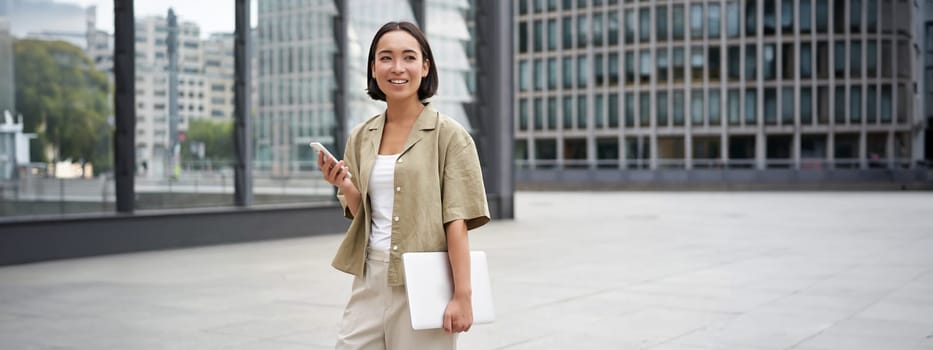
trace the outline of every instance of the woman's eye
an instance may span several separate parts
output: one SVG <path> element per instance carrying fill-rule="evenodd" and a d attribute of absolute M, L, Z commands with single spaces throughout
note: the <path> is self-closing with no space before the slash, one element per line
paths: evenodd
<path fill-rule="evenodd" d="M 412 61 L 416 59 L 414 56 L 406 56 L 406 58 L 405 56 L 406 60 Z"/>
<path fill-rule="evenodd" d="M 380 60 L 381 61 L 387 61 L 391 60 L 391 58 L 386 56 L 385 57 L 381 57 Z"/>

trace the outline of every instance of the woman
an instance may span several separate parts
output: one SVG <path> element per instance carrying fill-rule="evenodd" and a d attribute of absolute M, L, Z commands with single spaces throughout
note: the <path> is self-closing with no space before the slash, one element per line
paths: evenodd
<path fill-rule="evenodd" d="M 429 45 L 424 35 L 414 24 L 406 22 L 389 22 L 375 34 L 368 55 L 368 94 L 373 99 L 386 101 L 386 111 L 355 127 L 348 139 L 343 161 L 336 161 L 319 153 L 318 164 L 328 182 L 338 188 L 338 196 L 346 217 L 353 220 L 332 264 L 339 270 L 355 275 L 351 296 L 345 310 L 338 337 L 337 349 L 456 349 L 456 333 L 468 331 L 473 323 L 471 296 L 469 246 L 467 232 L 488 222 L 489 216 L 481 170 L 474 142 L 464 128 L 423 101 L 435 94 L 438 84 L 437 68 Z M 445 311 L 443 330 L 412 330 L 401 262 L 402 253 L 419 251 L 448 251 L 454 283 L 454 293 Z"/>

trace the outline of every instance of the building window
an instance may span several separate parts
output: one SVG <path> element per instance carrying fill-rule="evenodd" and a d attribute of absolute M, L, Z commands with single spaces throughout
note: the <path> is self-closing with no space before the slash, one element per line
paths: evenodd
<path fill-rule="evenodd" d="M 757 69 L 756 65 L 757 61 L 756 49 L 756 45 L 752 44 L 748 44 L 745 48 L 746 55 L 745 76 L 745 81 L 754 81 L 757 76 Z"/>
<path fill-rule="evenodd" d="M 745 3 L 745 16 L 746 32 L 746 36 L 755 36 L 756 33 L 757 21 L 756 22 L 757 17 L 756 0 L 747 0 Z"/>
<path fill-rule="evenodd" d="M 786 43 L 782 45 L 782 49 L 781 53 L 782 59 L 781 63 L 782 67 L 782 76 L 784 80 L 793 80 L 795 76 L 794 65 L 794 43 Z"/>
<path fill-rule="evenodd" d="M 861 77 L 861 71 L 862 67 L 861 60 L 862 56 L 861 41 L 852 41 L 850 49 L 850 76 L 856 78 Z"/>
<path fill-rule="evenodd" d="M 625 81 L 626 85 L 634 84 L 634 53 L 631 51 L 627 51 L 625 54 Z"/>
<path fill-rule="evenodd" d="M 587 99 L 587 95 L 579 95 L 577 98 L 577 106 L 578 110 L 577 115 L 577 127 L 581 129 L 587 128 L 588 110 Z"/>
<path fill-rule="evenodd" d="M 619 128 L 619 117 L 620 113 L 619 108 L 619 95 L 614 93 L 609 95 L 609 99 L 608 104 L 609 104 L 608 119 L 608 126 L 611 128 Z"/>
<path fill-rule="evenodd" d="M 840 40 L 835 42 L 834 57 L 834 70 L 836 78 L 844 78 L 845 74 L 845 63 L 846 59 L 845 52 L 845 42 Z"/>
<path fill-rule="evenodd" d="M 554 97 L 549 97 L 547 101 L 547 124 L 546 128 L 553 130 L 557 130 L 557 99 Z"/>
<path fill-rule="evenodd" d="M 800 116 L 801 124 L 812 124 L 812 89 L 808 87 L 802 87 L 800 91 Z"/>
<path fill-rule="evenodd" d="M 543 38 L 544 34 L 543 25 L 542 21 L 536 20 L 533 25 L 533 43 L 532 52 L 542 52 L 544 48 L 543 43 Z"/>
<path fill-rule="evenodd" d="M 639 38 L 640 42 L 648 42 L 650 39 L 650 27 L 651 23 L 650 16 L 650 9 L 646 7 L 639 10 Z"/>
<path fill-rule="evenodd" d="M 557 49 L 557 43 L 558 39 L 557 30 L 557 22 L 554 18 L 547 21 L 547 48 L 549 51 L 553 51 Z"/>
<path fill-rule="evenodd" d="M 717 3 L 712 3 L 708 5 L 708 36 L 711 38 L 720 38 L 720 5 Z"/>
<path fill-rule="evenodd" d="M 720 94 L 719 90 L 709 90 L 708 103 L 709 115 L 708 117 L 710 126 L 714 126 L 720 124 L 720 111 L 721 103 Z"/>
<path fill-rule="evenodd" d="M 533 72 L 534 88 L 536 91 L 540 91 L 544 90 L 544 80 L 545 80 L 543 63 L 541 59 L 535 59 L 533 62 Z"/>
<path fill-rule="evenodd" d="M 806 34 L 811 32 L 811 0 L 800 0 L 799 17 L 799 26 L 801 34 Z"/>
<path fill-rule="evenodd" d="M 866 100 L 866 119 L 868 123 L 876 123 L 877 119 L 877 91 L 875 85 L 871 85 L 867 87 Z"/>
<path fill-rule="evenodd" d="M 829 116 L 829 91 L 828 87 L 824 86 L 820 86 L 817 90 L 817 119 L 818 123 L 823 125 L 828 124 Z"/>
<path fill-rule="evenodd" d="M 816 29 L 817 33 L 826 33 L 828 30 L 828 11 L 828 0 L 816 0 Z"/>
<path fill-rule="evenodd" d="M 703 37 L 703 8 L 702 4 L 696 3 L 698 4 L 690 4 L 690 37 L 694 39 L 698 39 Z"/>
<path fill-rule="evenodd" d="M 625 123 L 625 127 L 634 127 L 634 95 L 631 93 L 625 93 L 624 98 L 625 98 L 624 105 L 625 113 L 624 111 Z"/>
<path fill-rule="evenodd" d="M 812 66 L 811 43 L 801 43 L 800 52 L 800 76 L 804 79 L 808 79 L 812 77 Z"/>
<path fill-rule="evenodd" d="M 611 53 L 608 58 L 609 72 L 608 82 L 609 80 L 609 86 L 617 86 L 619 82 L 619 57 L 617 53 Z"/>
<path fill-rule="evenodd" d="M 603 54 L 598 53 L 594 55 L 594 64 L 593 62 L 594 70 L 594 78 L 596 86 L 602 86 L 605 81 L 605 75 L 603 65 Z"/>
<path fill-rule="evenodd" d="M 728 73 L 728 77 L 730 81 L 736 81 L 740 80 L 741 72 L 741 65 L 740 46 L 730 46 L 727 48 L 728 62 L 727 67 Z"/>
<path fill-rule="evenodd" d="M 624 19 L 624 28 L 625 26 L 624 38 L 626 43 L 634 43 L 635 23 L 635 17 L 634 10 L 630 9 L 626 9 L 624 13 L 625 18 Z"/>
<path fill-rule="evenodd" d="M 542 130 L 544 127 L 544 107 L 542 98 L 535 98 L 534 101 L 534 106 L 533 104 L 534 109 L 532 113 L 533 117 L 534 127 L 535 130 Z"/>
<path fill-rule="evenodd" d="M 586 17 L 582 15 L 577 17 L 577 48 L 583 48 L 587 46 L 587 33 L 589 29 Z"/>
<path fill-rule="evenodd" d="M 877 78 L 877 43 L 873 40 L 868 40 L 866 47 L 866 63 L 867 77 L 872 78 Z"/>
<path fill-rule="evenodd" d="M 756 90 L 753 88 L 746 90 L 745 103 L 745 125 L 755 125 L 757 120 L 757 97 Z"/>
<path fill-rule="evenodd" d="M 668 96 L 667 92 L 663 91 L 661 92 L 657 92 L 656 99 L 657 99 L 656 103 L 657 113 L 656 111 L 657 125 L 660 126 L 668 126 Z"/>
<path fill-rule="evenodd" d="M 563 129 L 573 129 L 573 98 L 569 96 L 564 97 L 562 102 L 563 112 Z"/>
<path fill-rule="evenodd" d="M 642 84 L 646 84 L 650 82 L 651 77 L 650 76 L 651 72 L 654 70 L 653 63 L 651 59 L 651 54 L 649 50 L 641 50 L 640 53 L 640 81 Z"/>
<path fill-rule="evenodd" d="M 519 117 L 518 128 L 523 131 L 528 129 L 528 99 L 521 99 L 519 102 Z"/>
<path fill-rule="evenodd" d="M 656 52 L 657 60 L 657 78 L 659 83 L 666 83 L 668 79 L 668 57 L 666 48 L 661 48 Z"/>
<path fill-rule="evenodd" d="M 861 30 L 861 13 L 862 15 L 861 6 L 861 0 L 850 0 L 850 15 L 849 19 L 851 32 L 855 33 L 859 33 Z"/>
<path fill-rule="evenodd" d="M 697 46 L 693 46 L 695 47 L 691 47 L 691 71 L 692 81 L 697 82 L 703 81 L 703 69 L 705 65 L 704 48 Z"/>
<path fill-rule="evenodd" d="M 673 67 L 673 72 L 672 76 L 675 83 L 679 83 L 683 82 L 684 78 L 684 65 L 685 55 L 683 47 L 677 47 L 673 49 L 672 55 Z"/>
<path fill-rule="evenodd" d="M 600 14 L 593 14 L 592 30 L 593 44 L 595 46 L 603 46 L 603 26 L 602 22 L 603 16 Z"/>
<path fill-rule="evenodd" d="M 562 75 L 563 73 L 563 80 L 562 84 L 564 89 L 568 89 L 572 88 L 573 84 L 573 61 L 572 57 L 564 57 L 563 60 Z"/>
<path fill-rule="evenodd" d="M 612 11 L 607 14 L 608 28 L 608 42 L 610 46 L 618 45 L 619 41 L 619 20 L 617 11 Z"/>
<path fill-rule="evenodd" d="M 663 5 L 656 8 L 655 18 L 656 24 L 656 33 L 658 42 L 664 42 L 668 41 L 668 11 L 666 5 Z"/>
<path fill-rule="evenodd" d="M 775 0 L 763 0 L 763 20 L 762 18 L 763 25 L 763 29 L 764 35 L 774 35 L 776 31 L 777 21 L 776 17 L 775 4 Z"/>
<path fill-rule="evenodd" d="M 650 96 L 648 92 L 639 92 L 639 121 L 640 127 L 645 128 L 650 126 Z"/>
<path fill-rule="evenodd" d="M 836 124 L 844 124 L 846 121 L 846 114 L 845 87 L 841 86 L 837 86 L 835 89 L 834 104 L 834 120 Z"/>
<path fill-rule="evenodd" d="M 586 55 L 582 55 L 577 57 L 577 73 L 578 85 L 577 83 L 578 88 L 585 88 L 587 84 L 588 80 L 588 65 Z"/>
<path fill-rule="evenodd" d="M 685 20 L 685 11 L 683 5 L 672 5 L 672 15 L 673 17 L 672 22 L 673 26 L 672 30 L 673 34 L 673 40 L 684 40 Z"/>
<path fill-rule="evenodd" d="M 768 44 L 763 46 L 763 76 L 764 80 L 774 80 L 776 77 L 776 61 L 775 44 Z"/>
<path fill-rule="evenodd" d="M 861 87 L 857 85 L 851 87 L 849 99 L 850 104 L 849 115 L 850 119 L 852 123 L 861 123 Z"/>
<path fill-rule="evenodd" d="M 740 91 L 736 89 L 729 89 L 727 97 L 727 105 L 728 121 L 730 125 L 739 125 L 740 121 Z"/>
<path fill-rule="evenodd" d="M 782 109 L 781 113 L 782 125 L 789 125 L 793 124 L 795 111 L 794 96 L 794 91 L 792 87 L 784 87 L 781 92 Z"/>
<path fill-rule="evenodd" d="M 530 71 L 529 62 L 525 60 L 519 61 L 519 91 L 527 91 L 530 86 L 531 73 Z"/>
<path fill-rule="evenodd" d="M 837 34 L 843 34 L 845 30 L 845 18 L 846 12 L 845 5 L 846 1 L 837 1 L 832 2 L 833 12 L 833 19 L 832 17 L 834 32 Z"/>
<path fill-rule="evenodd" d="M 865 10 L 866 17 L 866 30 L 870 33 L 877 33 L 878 13 L 877 0 L 866 0 L 866 12 Z"/>
<path fill-rule="evenodd" d="M 727 12 L 726 16 L 727 24 L 727 35 L 731 38 L 735 38 L 739 37 L 740 31 L 740 15 L 739 4 L 735 1 L 727 3 Z"/>
<path fill-rule="evenodd" d="M 785 34 L 793 34 L 794 12 L 794 0 L 782 0 L 781 17 L 781 22 L 782 32 Z"/>
<path fill-rule="evenodd" d="M 890 123 L 892 119 L 893 112 L 892 95 L 892 88 L 889 84 L 882 87 L 881 92 L 881 101 L 880 105 L 881 109 L 881 119 L 882 123 Z"/>
<path fill-rule="evenodd" d="M 573 34 L 572 17 L 563 17 L 562 20 L 562 47 L 565 49 L 571 49 L 573 44 Z"/>
<path fill-rule="evenodd" d="M 703 126 L 703 114 L 704 110 L 703 95 L 703 90 L 692 90 L 691 93 L 691 119 L 692 125 L 697 126 Z"/>
<path fill-rule="evenodd" d="M 683 126 L 685 117 L 685 99 L 683 90 L 679 90 L 673 92 L 673 122 L 675 126 Z"/>
<path fill-rule="evenodd" d="M 765 120 L 767 124 L 776 124 L 777 120 L 777 90 L 774 88 L 764 88 L 764 112 Z"/>
<path fill-rule="evenodd" d="M 817 77 L 820 79 L 828 79 L 829 75 L 829 51 L 827 42 L 818 42 L 817 45 L 816 60 L 817 58 Z"/>

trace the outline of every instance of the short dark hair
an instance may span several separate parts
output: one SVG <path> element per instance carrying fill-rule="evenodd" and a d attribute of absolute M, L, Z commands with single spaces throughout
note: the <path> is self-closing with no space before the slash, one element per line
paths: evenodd
<path fill-rule="evenodd" d="M 414 24 L 410 22 L 403 21 L 399 22 L 389 22 L 385 24 L 378 30 L 373 39 L 369 51 L 367 65 L 367 93 L 372 99 L 386 101 L 385 93 L 379 89 L 377 82 L 370 72 L 375 62 L 375 52 L 377 44 L 383 35 L 389 32 L 396 31 L 405 31 L 414 37 L 419 44 L 422 52 L 423 59 L 428 60 L 429 64 L 427 76 L 421 79 L 421 83 L 418 91 L 418 98 L 422 101 L 435 95 L 438 87 L 438 78 L 436 62 L 429 44 L 423 32 Z"/>

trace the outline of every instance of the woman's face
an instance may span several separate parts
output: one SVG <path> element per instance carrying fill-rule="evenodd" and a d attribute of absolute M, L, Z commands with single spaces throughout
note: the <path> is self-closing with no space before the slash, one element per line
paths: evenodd
<path fill-rule="evenodd" d="M 415 38 L 407 32 L 402 30 L 396 30 L 384 34 L 377 43 L 375 53 L 375 60 L 371 68 L 371 73 L 379 88 L 384 92 L 387 102 L 395 100 L 404 100 L 413 97 L 417 100 L 417 93 L 421 83 L 421 79 L 427 76 L 430 63 L 422 57 L 420 46 Z"/>

